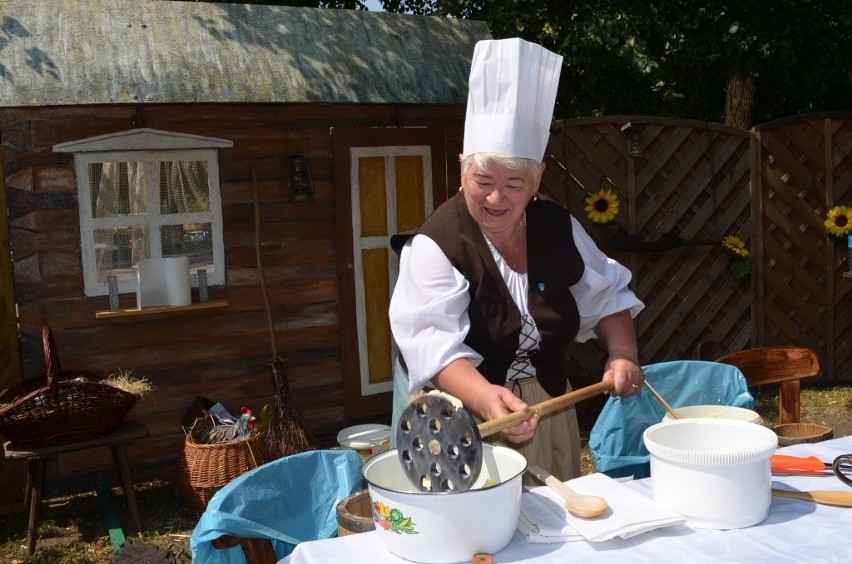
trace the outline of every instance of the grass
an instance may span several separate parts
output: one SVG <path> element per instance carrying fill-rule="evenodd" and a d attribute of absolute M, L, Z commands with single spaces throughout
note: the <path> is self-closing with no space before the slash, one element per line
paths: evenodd
<path fill-rule="evenodd" d="M 113 551 L 97 495 L 92 491 L 46 501 L 41 508 L 39 529 L 35 555 L 29 559 L 26 555 L 26 517 L 22 512 L 0 513 L 0 562 L 8 564 L 84 564 L 108 562 Z M 172 481 L 153 481 L 136 485 L 136 494 L 144 529 L 140 535 L 125 533 L 130 541 L 170 550 L 177 555 L 178 562 L 190 564 L 189 537 L 197 521 L 188 513 Z M 827 388 L 807 388 L 802 391 L 802 421 L 825 424 L 833 428 L 836 437 L 852 435 L 852 385 Z M 777 388 L 768 386 L 754 392 L 756 411 L 761 414 L 765 425 L 773 425 L 777 420 Z M 125 501 L 120 489 L 110 491 L 110 502 L 122 524 L 131 522 Z M 587 448 L 583 450 L 582 463 L 584 473 L 595 470 Z"/>

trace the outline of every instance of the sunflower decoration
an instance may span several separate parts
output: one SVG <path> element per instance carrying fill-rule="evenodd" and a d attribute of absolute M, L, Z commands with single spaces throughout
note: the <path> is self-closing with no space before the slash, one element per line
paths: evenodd
<path fill-rule="evenodd" d="M 829 237 L 838 242 L 842 242 L 844 238 L 852 234 L 852 207 L 842 206 L 835 206 L 828 211 L 824 226 Z"/>
<path fill-rule="evenodd" d="M 585 210 L 592 221 L 599 224 L 607 224 L 614 221 L 619 212 L 619 201 L 617 195 L 609 189 L 603 188 L 584 199 L 586 205 Z"/>
<path fill-rule="evenodd" d="M 722 240 L 722 246 L 727 250 L 742 258 L 747 258 L 751 255 L 748 249 L 747 249 L 743 240 L 734 235 L 727 235 Z"/>
<path fill-rule="evenodd" d="M 751 272 L 751 265 L 749 260 L 750 252 L 746 247 L 745 242 L 737 236 L 733 235 L 727 235 L 722 240 L 721 244 L 732 256 L 729 264 L 729 268 L 732 278 L 738 280 L 746 277 Z"/>

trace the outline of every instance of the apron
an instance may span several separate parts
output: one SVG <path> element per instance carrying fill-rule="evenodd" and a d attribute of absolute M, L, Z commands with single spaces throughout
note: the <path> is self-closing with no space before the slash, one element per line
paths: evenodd
<path fill-rule="evenodd" d="M 526 457 L 528 464 L 534 464 L 542 467 L 563 482 L 580 476 L 581 468 L 580 463 L 581 443 L 578 420 L 574 406 L 570 406 L 541 417 L 533 439 L 518 444 L 501 441 L 499 442 L 516 450 Z M 544 390 L 536 378 L 528 378 L 517 382 L 507 382 L 505 386 L 529 405 L 533 405 L 553 398 Z M 524 485 L 542 485 L 528 474 L 524 476 Z M 567 391 L 571 391 L 570 381 Z"/>

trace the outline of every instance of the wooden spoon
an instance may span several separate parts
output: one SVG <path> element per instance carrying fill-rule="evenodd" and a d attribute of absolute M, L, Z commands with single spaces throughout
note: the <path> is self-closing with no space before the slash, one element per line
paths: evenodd
<path fill-rule="evenodd" d="M 579 494 L 555 477 L 540 467 L 535 465 L 530 465 L 527 470 L 540 481 L 548 486 L 561 497 L 566 500 L 564 506 L 571 514 L 581 517 L 590 518 L 598 517 L 606 511 L 608 507 L 607 501 L 601 497 Z"/>
<path fill-rule="evenodd" d="M 435 492 L 468 490 L 479 475 L 482 464 L 482 439 L 531 418 L 536 414 L 543 416 L 598 394 L 610 391 L 615 387 L 611 379 L 581 388 L 530 406 L 525 410 L 513 412 L 477 425 L 471 413 L 438 394 L 427 394 L 410 402 L 400 415 L 396 438 L 398 456 L 403 470 L 411 482 L 420 490 Z"/>
<path fill-rule="evenodd" d="M 775 496 L 791 498 L 823 504 L 844 507 L 852 507 L 852 492 L 844 491 L 794 491 L 772 488 L 771 493 Z"/>
<path fill-rule="evenodd" d="M 672 419 L 680 419 L 681 417 L 670 405 L 654 388 L 647 380 L 644 380 L 644 384 L 648 389 L 663 406 L 666 410 Z"/>

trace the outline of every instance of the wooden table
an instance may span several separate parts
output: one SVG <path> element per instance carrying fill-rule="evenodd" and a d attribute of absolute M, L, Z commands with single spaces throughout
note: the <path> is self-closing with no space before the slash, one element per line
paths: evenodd
<path fill-rule="evenodd" d="M 29 512 L 27 534 L 27 551 L 30 556 L 34 554 L 38 526 L 39 510 L 42 494 L 46 462 L 56 458 L 59 454 L 98 447 L 107 447 L 111 450 L 134 525 L 139 531 L 141 524 L 127 455 L 126 447 L 132 445 L 138 440 L 148 435 L 148 429 L 142 424 L 135 421 L 124 421 L 116 431 L 104 437 L 86 441 L 43 447 L 18 447 L 7 441 L 4 445 L 6 459 L 22 459 L 28 461 L 28 471 L 25 495 L 25 505 Z"/>

